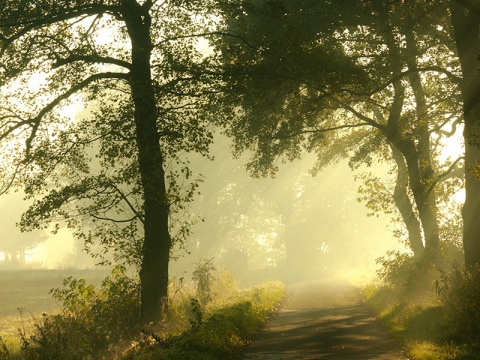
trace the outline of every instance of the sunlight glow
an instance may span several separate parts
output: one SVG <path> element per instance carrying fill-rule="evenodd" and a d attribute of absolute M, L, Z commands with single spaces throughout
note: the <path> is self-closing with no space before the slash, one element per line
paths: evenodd
<path fill-rule="evenodd" d="M 442 142 L 444 144 L 444 148 L 443 148 L 439 158 L 440 161 L 445 161 L 449 158 L 453 160 L 453 161 L 459 157 L 464 156 L 464 150 L 463 129 L 463 125 L 459 125 L 453 135 L 449 137 L 444 138 Z M 442 129 L 445 131 L 450 132 L 454 129 Z"/>
<path fill-rule="evenodd" d="M 75 251 L 74 244 L 74 238 L 68 229 L 60 229 L 56 234 L 26 252 L 25 257 L 26 262 L 32 264 L 37 264 L 47 269 L 55 269 L 67 266 L 69 262 L 69 257 L 73 255 Z"/>

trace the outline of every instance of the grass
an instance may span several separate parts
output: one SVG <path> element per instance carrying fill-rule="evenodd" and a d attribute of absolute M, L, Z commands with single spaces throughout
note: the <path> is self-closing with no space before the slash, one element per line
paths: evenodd
<path fill-rule="evenodd" d="M 206 313 L 197 313 L 196 320 L 192 321 L 189 329 L 175 336 L 171 336 L 167 333 L 148 338 L 136 345 L 124 359 L 129 360 L 148 360 L 152 359 L 159 360 L 219 360 L 236 359 L 243 348 L 276 311 L 284 295 L 284 286 L 280 283 L 268 283 L 247 291 L 242 291 L 233 302 L 219 307 L 213 307 Z"/>
<path fill-rule="evenodd" d="M 156 359 L 209 359 L 235 359 L 241 350 L 277 309 L 284 294 L 283 283 L 270 283 L 247 290 L 240 290 L 234 278 L 226 272 L 216 272 L 209 289 L 213 298 L 207 303 L 202 304 L 197 300 L 195 283 L 188 284 L 172 280 L 170 291 L 171 296 L 167 318 L 160 324 L 144 328 L 129 325 L 129 310 L 131 293 L 123 292 L 126 288 L 122 287 L 124 274 L 117 272 L 117 277 L 110 278 L 105 289 L 115 290 L 111 298 L 101 295 L 105 285 L 98 289 L 98 296 L 91 297 L 84 287 L 68 287 L 65 296 L 76 298 L 80 306 L 68 311 L 50 298 L 50 288 L 61 287 L 64 278 L 71 275 L 88 279 L 86 283 L 100 283 L 106 274 L 97 272 L 90 272 L 36 271 L 0 272 L 4 292 L 13 294 L 0 303 L 3 315 L 0 322 L 0 359 L 7 360 L 43 359 L 62 360 L 78 360 L 88 358 L 141 360 Z M 24 335 L 23 341 L 19 335 L 19 328 Z M 56 313 L 62 316 L 50 316 Z M 49 313 L 45 318 L 42 313 Z M 123 312 L 117 316 L 118 311 Z"/>
<path fill-rule="evenodd" d="M 85 278 L 88 283 L 99 284 L 104 277 L 109 273 L 104 270 L 18 270 L 16 271 L 0 271 L 0 317 L 9 316 L 14 316 L 18 314 L 18 309 L 22 308 L 31 313 L 39 313 L 60 310 L 59 306 L 49 294 L 50 289 L 58 287 L 62 285 L 62 280 L 69 276 Z"/>
<path fill-rule="evenodd" d="M 414 297 L 409 298 L 402 294 L 400 289 L 385 285 L 369 285 L 363 289 L 363 294 L 371 308 L 377 316 L 399 341 L 405 344 L 412 358 L 416 360 L 470 360 L 479 359 L 480 345 L 467 340 L 456 339 L 451 332 L 447 309 L 436 297 L 432 296 L 428 302 L 424 298 L 420 301 Z"/>

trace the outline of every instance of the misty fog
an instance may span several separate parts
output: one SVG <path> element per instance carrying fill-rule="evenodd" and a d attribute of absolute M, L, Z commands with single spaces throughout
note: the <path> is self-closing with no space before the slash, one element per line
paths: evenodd
<path fill-rule="evenodd" d="M 392 235 L 395 226 L 390 218 L 385 216 L 367 217 L 368 211 L 357 199 L 359 182 L 355 182 L 354 175 L 362 171 L 375 171 L 369 168 L 353 172 L 344 161 L 332 166 L 313 176 L 309 173 L 315 162 L 314 156 L 306 153 L 302 159 L 291 163 L 279 164 L 279 170 L 274 178 L 252 178 L 245 169 L 248 153 L 236 160 L 232 155 L 229 140 L 218 135 L 212 149 L 213 160 L 187 154 L 194 177 L 202 176 L 202 180 L 197 195 L 181 216 L 194 222 L 186 244 L 177 245 L 173 254 L 176 260 L 171 262 L 171 276 L 181 277 L 190 272 L 195 264 L 202 259 L 213 259 L 214 264 L 231 272 L 241 280 L 248 281 L 276 278 L 291 282 L 297 278 L 310 279 L 332 272 L 358 279 L 373 276 L 376 268 L 375 259 L 384 254 L 388 250 L 402 247 Z M 15 225 L 27 207 L 20 192 L 0 197 L 0 225 L 3 230 L 0 253 L 0 269 L 30 268 L 65 269 L 93 268 L 95 261 L 82 251 L 83 244 L 75 240 L 67 228 L 62 228 L 56 235 L 47 230 L 22 233 Z"/>

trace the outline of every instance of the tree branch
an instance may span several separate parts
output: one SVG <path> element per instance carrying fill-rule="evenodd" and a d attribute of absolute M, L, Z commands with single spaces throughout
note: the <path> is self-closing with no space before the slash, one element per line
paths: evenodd
<path fill-rule="evenodd" d="M 211 31 L 213 32 L 208 32 L 178 36 L 173 37 L 169 38 L 165 38 L 157 43 L 156 45 L 159 45 L 163 43 L 180 39 L 199 37 L 204 37 L 208 36 L 217 35 L 227 37 L 235 38 L 240 40 L 248 46 L 249 48 L 254 49 L 256 48 L 253 44 L 249 43 L 246 39 L 241 36 L 236 34 L 219 31 Z"/>
<path fill-rule="evenodd" d="M 94 218 L 98 220 L 108 221 L 116 223 L 124 223 L 131 222 L 137 219 L 139 219 L 143 224 L 143 220 L 138 218 L 138 216 L 135 216 L 129 219 L 125 219 L 121 220 L 115 219 L 105 216 L 104 217 L 97 215 L 93 213 L 90 213 L 89 215 Z"/>
<path fill-rule="evenodd" d="M 371 126 L 370 124 L 364 123 L 362 124 L 342 125 L 334 127 L 327 128 L 315 129 L 304 130 L 293 133 L 286 135 L 278 135 L 278 134 L 271 137 L 273 139 L 286 139 L 295 137 L 300 135 L 312 133 L 314 134 L 317 133 L 322 133 L 334 131 L 344 129 L 350 128 L 354 128 L 366 126 Z"/>
<path fill-rule="evenodd" d="M 386 88 L 390 85 L 400 80 L 412 73 L 419 72 L 437 72 L 445 74 L 450 80 L 457 85 L 461 85 L 461 78 L 457 76 L 445 69 L 439 66 L 429 66 L 425 67 L 418 67 L 414 68 L 401 72 L 385 83 L 379 86 L 375 89 L 368 93 L 360 94 L 356 95 L 366 95 L 370 96 Z"/>
<path fill-rule="evenodd" d="M 452 177 L 453 176 L 448 176 L 455 170 L 456 166 L 460 161 L 465 160 L 465 156 L 461 156 L 454 161 L 445 172 L 442 173 L 437 176 L 436 177 L 435 181 L 432 182 L 426 193 L 430 195 L 431 192 L 439 182 L 446 180 Z M 464 174 L 464 172 L 461 173 Z"/>
<path fill-rule="evenodd" d="M 362 114 L 351 106 L 338 99 L 334 97 L 330 99 L 334 102 L 335 102 L 341 106 L 341 107 L 350 112 L 354 115 L 361 120 L 365 121 L 365 125 L 369 125 L 375 128 L 384 131 L 386 127 L 378 123 L 371 118 Z"/>
<path fill-rule="evenodd" d="M 118 13 L 120 8 L 117 6 L 109 6 L 101 4 L 91 4 L 83 6 L 74 7 L 69 11 L 59 11 L 58 13 L 48 14 L 41 17 L 37 16 L 30 19 L 14 19 L 10 21 L 6 21 L 3 18 L 0 22 L 0 28 L 24 27 L 8 38 L 0 33 L 0 37 L 4 43 L 0 51 L 0 56 L 2 55 L 11 43 L 35 29 L 40 28 L 60 22 L 72 19 L 84 15 L 92 16 L 93 15 L 101 15 L 105 13 L 111 13 L 113 14 Z"/>
<path fill-rule="evenodd" d="M 127 196 L 123 193 L 123 191 L 116 186 L 114 187 L 116 191 L 125 202 L 130 209 L 133 213 L 135 216 L 131 219 L 137 219 L 144 224 L 144 217 L 135 207 L 130 201 Z"/>
<path fill-rule="evenodd" d="M 62 101 L 67 99 L 72 95 L 83 89 L 95 81 L 106 79 L 122 79 L 128 81 L 130 75 L 122 73 L 112 73 L 109 72 L 103 73 L 94 74 L 85 79 L 54 99 L 41 110 L 36 117 L 25 120 L 8 129 L 6 132 L 0 135 L 0 141 L 17 129 L 24 125 L 31 125 L 32 131 L 29 137 L 26 141 L 26 160 L 28 160 L 32 144 L 42 120 L 45 115 L 51 111 Z"/>
<path fill-rule="evenodd" d="M 127 68 L 125 69 L 131 70 L 132 65 L 129 62 L 114 58 L 110 57 L 106 57 L 98 55 L 74 55 L 72 54 L 66 58 L 60 59 L 53 63 L 52 68 L 55 69 L 64 65 L 70 64 L 78 61 L 82 61 L 88 63 L 100 63 L 116 65 L 120 67 Z"/>

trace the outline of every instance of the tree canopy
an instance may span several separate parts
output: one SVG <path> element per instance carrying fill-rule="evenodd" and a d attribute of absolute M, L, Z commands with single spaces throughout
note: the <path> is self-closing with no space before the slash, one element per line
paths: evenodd
<path fill-rule="evenodd" d="M 379 161 L 390 161 L 398 173 L 393 199 L 409 231 L 410 244 L 415 253 L 421 254 L 423 246 L 434 251 L 440 242 L 436 190 L 439 183 L 452 178 L 454 170 L 461 169 L 462 159 L 439 160 L 445 137 L 452 136 L 462 118 L 459 97 L 460 72 L 451 35 L 446 3 L 361 1 L 345 3 L 317 2 L 252 1 L 233 7 L 225 7 L 226 17 L 225 28 L 239 35 L 217 45 L 223 56 L 228 82 L 235 87 L 231 92 L 230 104 L 240 107 L 239 116 L 226 130 L 235 137 L 238 152 L 248 148 L 256 151 L 250 166 L 254 172 L 265 175 L 275 171 L 275 163 L 279 158 L 290 159 L 299 157 L 303 148 L 318 154 L 317 170 L 343 157 L 349 157 L 353 168 Z"/>
<path fill-rule="evenodd" d="M 0 150 L 7 155 L 0 165 L 0 194 L 15 186 L 22 187 L 33 203 L 20 222 L 24 230 L 44 228 L 53 222 L 71 227 L 92 252 L 96 242 L 104 245 L 115 261 L 123 260 L 138 267 L 142 289 L 142 317 L 145 322 L 160 319 L 168 288 L 168 266 L 173 244 L 189 235 L 188 226 L 196 220 L 185 216 L 186 204 L 194 198 L 200 181 L 182 155 L 190 151 L 208 157 L 216 124 L 235 140 L 235 154 L 254 150 L 248 168 L 254 176 L 275 175 L 279 162 L 297 159 L 307 150 L 317 156 L 314 174 L 345 157 L 354 170 L 380 163 L 390 169 L 385 175 L 361 175 L 360 197 L 372 211 L 394 213 L 403 224 L 412 251 L 417 255 L 436 252 L 448 234 L 445 229 L 458 227 L 458 218 L 445 215 L 451 196 L 463 186 L 463 168 L 465 159 L 467 200 L 463 211 L 466 260 L 470 266 L 480 262 L 476 225 L 478 205 L 478 144 L 479 84 L 477 52 L 479 39 L 478 32 L 479 10 L 469 1 L 380 1 L 249 0 L 239 1 L 76 0 L 72 1 L 22 0 L 0 3 Z M 445 157 L 446 141 L 465 123 L 466 157 Z M 295 188 L 277 201 L 284 224 L 295 228 Z M 234 189 L 226 189 L 225 197 L 235 197 Z M 205 39 L 210 40 L 211 49 L 205 46 Z"/>
<path fill-rule="evenodd" d="M 48 221 L 64 219 L 68 225 L 77 229 L 88 242 L 98 238 L 121 250 L 123 240 L 134 243 L 128 248 L 140 255 L 140 276 L 142 284 L 142 316 L 145 322 L 160 318 L 160 304 L 166 296 L 168 281 L 168 263 L 172 244 L 171 229 L 174 223 L 171 217 L 193 193 L 195 185 L 183 189 L 181 183 L 191 176 L 177 155 L 183 151 L 196 151 L 205 155 L 212 139 L 206 119 L 215 107 L 215 80 L 210 74 L 210 58 L 199 50 L 198 40 L 201 35 L 210 31 L 212 12 L 207 2 L 114 0 L 110 1 L 26 1 L 4 2 L 0 5 L 0 79 L 3 101 L 0 109 L 2 150 L 12 155 L 2 165 L 4 186 L 15 185 L 24 186 L 27 195 L 38 199 L 24 217 L 22 224 L 25 228 L 39 227 Z M 95 223 L 95 227 L 85 228 L 85 218 Z M 80 106 L 86 109 L 77 116 L 72 113 Z"/>

